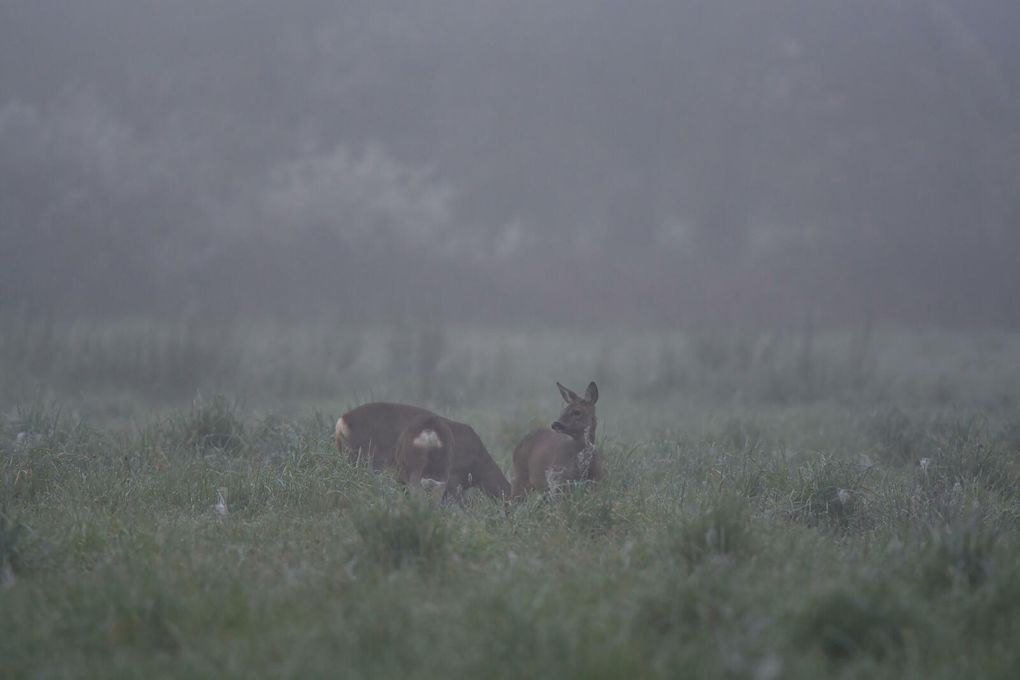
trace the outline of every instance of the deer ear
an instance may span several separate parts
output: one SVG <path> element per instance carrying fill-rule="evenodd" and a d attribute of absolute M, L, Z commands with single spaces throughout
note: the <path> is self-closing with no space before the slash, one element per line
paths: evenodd
<path fill-rule="evenodd" d="M 556 383 L 561 395 L 565 401 L 569 403 L 577 401 L 580 401 L 580 397 L 575 393 L 558 382 Z"/>
<path fill-rule="evenodd" d="M 586 390 L 585 397 L 585 401 L 591 404 L 595 404 L 598 400 L 599 395 L 598 393 L 598 389 L 594 381 L 589 383 L 589 384 Z"/>

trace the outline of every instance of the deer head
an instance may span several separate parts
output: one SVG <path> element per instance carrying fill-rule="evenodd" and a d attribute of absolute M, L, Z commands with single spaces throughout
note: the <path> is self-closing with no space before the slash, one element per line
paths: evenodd
<path fill-rule="evenodd" d="M 564 386 L 557 382 L 557 386 L 566 404 L 565 408 L 557 420 L 551 424 L 551 429 L 560 432 L 586 444 L 594 440 L 595 432 L 597 423 L 595 409 L 595 405 L 598 399 L 598 390 L 594 381 L 589 384 L 583 398 Z"/>

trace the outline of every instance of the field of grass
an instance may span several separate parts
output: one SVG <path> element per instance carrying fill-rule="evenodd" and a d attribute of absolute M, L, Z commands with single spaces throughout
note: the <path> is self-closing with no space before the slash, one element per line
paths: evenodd
<path fill-rule="evenodd" d="M 329 326 L 204 325 L 143 322 L 64 325 L 9 318 L 0 334 L 0 676 L 377 677 L 724 677 L 756 679 L 839 677 L 1020 678 L 1020 336 L 990 333 L 709 334 L 457 331 L 401 326 L 363 331 Z M 555 379 L 581 390 L 592 377 L 600 383 L 599 436 L 606 482 L 595 490 L 575 488 L 508 508 L 472 493 L 465 507 L 432 508 L 402 494 L 392 479 L 349 464 L 332 447 L 333 420 L 345 408 L 376 398 L 423 403 L 474 425 L 505 472 L 516 439 L 559 413 Z"/>

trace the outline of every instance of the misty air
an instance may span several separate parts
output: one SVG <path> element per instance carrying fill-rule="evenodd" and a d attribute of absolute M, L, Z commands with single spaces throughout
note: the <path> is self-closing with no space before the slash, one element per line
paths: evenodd
<path fill-rule="evenodd" d="M 1013 677 L 1020 669 L 1020 396 L 1020 4 L 1009 0 L 679 0 L 675 2 L 435 2 L 7 0 L 0 9 L 0 677 L 599 677 L 624 678 Z"/>

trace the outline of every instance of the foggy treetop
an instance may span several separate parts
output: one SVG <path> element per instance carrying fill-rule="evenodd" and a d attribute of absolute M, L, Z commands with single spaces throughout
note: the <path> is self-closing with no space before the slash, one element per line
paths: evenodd
<path fill-rule="evenodd" d="M 1012 0 L 753 0 L 613 3 L 471 0 L 440 2 L 46 1 L 7 0 L 0 8 L 0 310 L 50 314 L 255 314 L 373 319 L 427 315 L 478 323 L 688 324 L 890 323 L 995 326 L 1020 326 L 1020 42 L 1020 4 Z"/>

